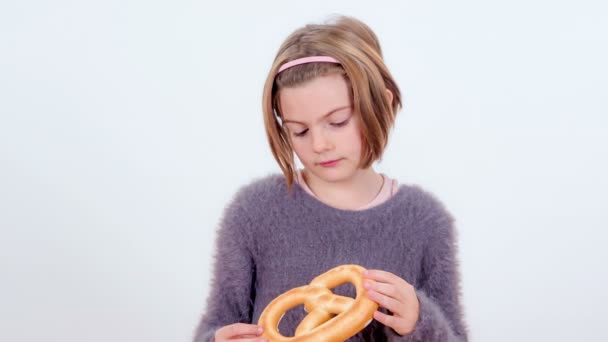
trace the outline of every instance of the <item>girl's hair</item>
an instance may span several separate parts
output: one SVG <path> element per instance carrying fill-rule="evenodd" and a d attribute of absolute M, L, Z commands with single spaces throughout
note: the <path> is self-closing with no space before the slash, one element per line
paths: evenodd
<path fill-rule="evenodd" d="M 360 168 L 367 168 L 375 161 L 380 159 L 388 142 L 389 131 L 393 126 L 396 114 L 401 107 L 401 95 L 398 87 L 384 63 L 379 42 L 374 32 L 363 22 L 351 17 L 339 16 L 334 21 L 323 24 L 309 24 L 294 31 L 284 42 L 279 49 L 265 83 L 263 94 L 263 110 L 266 133 L 273 154 L 287 180 L 288 189 L 291 189 L 295 176 L 294 153 L 286 130 L 281 123 L 282 115 L 278 96 L 281 89 L 299 86 L 317 77 L 335 73 L 342 74 L 350 86 L 350 96 L 354 112 L 360 121 L 363 146 Z M 308 56 L 329 56 L 338 60 L 340 64 L 320 62 L 296 65 L 277 74 L 280 67 L 287 62 Z M 392 104 L 385 90 L 390 90 L 393 95 Z"/>

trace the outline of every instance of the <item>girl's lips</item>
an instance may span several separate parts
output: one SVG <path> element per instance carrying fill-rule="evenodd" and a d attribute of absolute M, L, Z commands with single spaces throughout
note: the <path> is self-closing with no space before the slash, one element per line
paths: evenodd
<path fill-rule="evenodd" d="M 341 159 L 336 159 L 338 160 L 334 160 L 318 163 L 323 167 L 332 167 L 336 165 Z"/>

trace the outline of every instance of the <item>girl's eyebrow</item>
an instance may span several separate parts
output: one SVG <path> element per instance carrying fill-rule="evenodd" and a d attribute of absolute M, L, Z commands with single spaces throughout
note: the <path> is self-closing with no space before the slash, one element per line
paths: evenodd
<path fill-rule="evenodd" d="M 329 116 L 338 111 L 352 107 L 349 105 L 345 105 L 347 106 L 342 106 L 334 109 L 330 111 L 321 118 L 322 119 L 323 119 Z M 293 123 L 305 125 L 305 123 L 293 120 L 282 120 L 284 124 L 285 123 Z"/>

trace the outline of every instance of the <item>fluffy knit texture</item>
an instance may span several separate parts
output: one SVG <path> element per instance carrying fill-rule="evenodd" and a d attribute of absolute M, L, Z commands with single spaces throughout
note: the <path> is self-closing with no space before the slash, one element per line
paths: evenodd
<path fill-rule="evenodd" d="M 308 194 L 296 183 L 289 194 L 283 175 L 273 174 L 256 180 L 240 189 L 227 206 L 220 223 L 217 238 L 212 282 L 206 308 L 194 336 L 194 342 L 214 341 L 215 330 L 223 326 L 239 322 L 256 324 L 262 311 L 271 300 L 290 289 L 307 284 L 318 275 L 340 264 L 358 264 L 369 269 L 379 269 L 394 273 L 414 286 L 420 303 L 420 317 L 413 332 L 403 337 L 375 320 L 348 341 L 467 341 L 467 332 L 460 301 L 460 285 L 455 234 L 452 217 L 435 197 L 417 186 L 402 184 L 394 196 L 380 205 L 360 211 L 342 210 L 326 205 Z M 288 311 L 280 322 L 279 329 L 284 336 L 291 336 L 306 313 L 301 306 Z M 349 284 L 334 288 L 334 293 L 355 297 L 354 287 Z"/>

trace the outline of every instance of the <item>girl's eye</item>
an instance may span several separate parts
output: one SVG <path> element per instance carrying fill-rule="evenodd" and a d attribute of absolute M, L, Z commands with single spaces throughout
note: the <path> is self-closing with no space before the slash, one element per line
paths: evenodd
<path fill-rule="evenodd" d="M 347 119 L 341 122 L 337 123 L 332 123 L 329 125 L 336 127 L 340 127 L 345 126 L 348 122 L 350 118 L 348 119 Z"/>
<path fill-rule="evenodd" d="M 300 132 L 296 132 L 295 131 L 294 136 L 299 137 L 301 137 L 305 135 L 308 130 L 309 129 L 306 129 Z"/>

